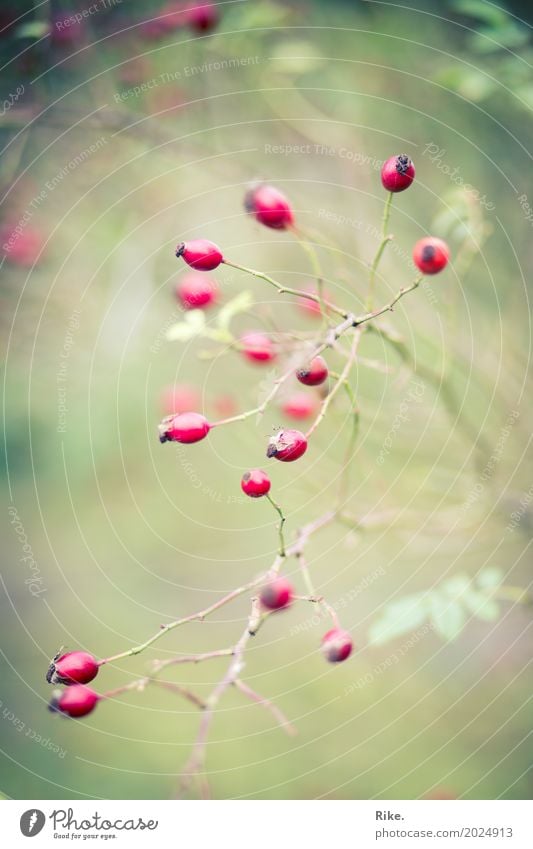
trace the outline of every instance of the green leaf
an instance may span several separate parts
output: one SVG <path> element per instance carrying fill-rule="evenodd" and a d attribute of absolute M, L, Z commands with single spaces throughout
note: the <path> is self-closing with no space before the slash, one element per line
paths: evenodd
<path fill-rule="evenodd" d="M 439 590 L 441 590 L 452 599 L 456 600 L 469 591 L 471 587 L 471 579 L 465 574 L 460 573 L 448 579 L 439 586 Z"/>
<path fill-rule="evenodd" d="M 33 39 L 38 40 L 48 35 L 50 31 L 50 27 L 48 22 L 35 20 L 36 21 L 30 21 L 22 24 L 15 30 L 15 37 L 23 39 Z"/>
<path fill-rule="evenodd" d="M 193 338 L 204 334 L 205 326 L 205 316 L 202 310 L 192 310 L 186 313 L 184 321 L 176 324 L 170 327 L 165 334 L 168 341 L 188 341 Z"/>
<path fill-rule="evenodd" d="M 273 69 L 279 72 L 293 74 L 302 74 L 315 70 L 322 65 L 324 60 L 316 51 L 314 47 L 311 43 L 304 41 L 296 41 L 292 42 L 284 42 L 274 53 L 272 57 L 272 65 Z"/>
<path fill-rule="evenodd" d="M 207 327 L 204 332 L 204 336 L 214 341 L 224 344 L 230 344 L 234 342 L 234 338 L 232 334 L 228 331 L 223 329 L 211 328 Z"/>
<path fill-rule="evenodd" d="M 435 590 L 431 592 L 428 601 L 428 605 L 430 613 L 430 618 L 436 632 L 440 634 L 446 641 L 453 641 L 462 631 L 467 618 L 466 613 L 462 605 L 457 601 L 450 600 L 446 595 L 442 595 L 439 591 Z"/>
<path fill-rule="evenodd" d="M 233 299 L 224 305 L 220 310 L 217 317 L 217 325 L 222 330 L 227 330 L 231 322 L 236 315 L 246 312 L 252 308 L 254 302 L 252 295 L 249 291 L 243 291 Z"/>
<path fill-rule="evenodd" d="M 423 598 L 423 594 L 415 594 L 395 601 L 386 606 L 381 618 L 374 623 L 369 629 L 368 634 L 369 643 L 373 645 L 380 645 L 388 641 L 411 631 L 423 623 L 427 617 L 427 611 Z"/>
<path fill-rule="evenodd" d="M 238 25 L 240 30 L 245 33 L 249 29 L 256 27 L 274 27 L 282 24 L 286 21 L 289 14 L 289 10 L 281 4 L 265 0 L 258 4 L 249 3 L 242 3 L 238 4 L 238 12 L 234 11 L 238 16 Z"/>
<path fill-rule="evenodd" d="M 464 596 L 463 601 L 465 605 L 476 618 L 489 622 L 498 620 L 500 613 L 500 606 L 495 600 L 489 597 L 484 593 L 471 590 Z"/>
<path fill-rule="evenodd" d="M 477 587 L 485 589 L 492 589 L 499 586 L 503 580 L 504 574 L 501 568 L 492 566 L 494 567 L 487 567 L 480 572 L 476 579 Z"/>
<path fill-rule="evenodd" d="M 454 0 L 451 5 L 452 9 L 460 13 L 477 19 L 484 22 L 488 25 L 495 28 L 506 25 L 509 19 L 508 15 L 504 10 L 486 2 L 486 0 Z"/>

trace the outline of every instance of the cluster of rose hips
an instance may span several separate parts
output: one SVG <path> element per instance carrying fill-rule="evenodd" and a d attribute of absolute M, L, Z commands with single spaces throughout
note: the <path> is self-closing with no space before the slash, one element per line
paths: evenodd
<path fill-rule="evenodd" d="M 70 717 L 81 717 L 91 712 L 99 700 L 107 696 L 100 696 L 87 686 L 95 677 L 101 664 L 87 652 L 76 651 L 55 657 L 46 676 L 50 683 L 67 685 L 63 691 L 54 695 L 50 708 Z M 206 309 L 216 302 L 219 290 L 215 280 L 204 275 L 227 261 L 217 245 L 204 238 L 177 245 L 176 254 L 195 271 L 182 278 L 176 289 L 176 295 L 185 309 Z M 246 194 L 245 210 L 268 228 L 284 230 L 294 227 L 294 214 L 288 199 L 276 188 L 264 184 L 255 186 Z M 160 442 L 196 443 L 206 438 L 212 428 L 224 422 L 211 423 L 199 412 L 183 409 L 165 417 L 159 427 Z M 266 456 L 282 462 L 293 462 L 302 457 L 308 448 L 307 438 L 300 430 L 282 429 L 269 439 Z M 445 267 L 449 259 L 449 249 L 442 240 L 429 236 L 417 242 L 413 250 L 413 261 L 422 274 L 435 274 Z M 411 185 L 415 176 L 414 165 L 407 155 L 399 155 L 386 160 L 381 173 L 382 185 L 391 193 L 401 192 Z M 259 592 L 259 599 L 263 609 L 270 612 L 288 609 L 295 597 L 293 586 L 284 576 L 276 575 L 269 578 Z M 342 662 L 350 656 L 353 646 L 351 635 L 336 623 L 322 638 L 321 646 L 324 656 L 331 663 Z M 269 336 L 259 332 L 249 332 L 240 339 L 242 353 L 251 362 L 259 364 L 271 362 L 277 355 Z M 322 356 L 316 355 L 295 370 L 295 376 L 302 385 L 308 387 L 324 386 L 329 376 L 328 365 Z M 242 493 L 251 498 L 270 497 L 271 481 L 266 472 L 257 467 L 242 474 L 241 485 Z M 174 396 L 168 402 L 176 407 L 177 403 L 184 406 L 196 396 L 193 390 L 187 390 L 179 400 Z M 322 308 L 314 297 L 311 301 L 314 310 Z"/>

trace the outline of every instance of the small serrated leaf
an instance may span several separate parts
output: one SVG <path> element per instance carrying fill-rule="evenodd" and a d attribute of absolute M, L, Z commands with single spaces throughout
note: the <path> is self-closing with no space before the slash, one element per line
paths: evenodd
<path fill-rule="evenodd" d="M 393 602 L 386 606 L 380 619 L 373 623 L 368 632 L 369 644 L 380 645 L 388 641 L 411 631 L 423 623 L 427 617 L 427 612 L 422 594 L 416 594 Z"/>
<path fill-rule="evenodd" d="M 476 583 L 479 588 L 486 589 L 492 589 L 500 585 L 504 576 L 503 569 L 493 566 L 491 567 L 487 567 L 480 572 L 476 579 Z"/>
<path fill-rule="evenodd" d="M 477 618 L 488 622 L 495 621 L 499 618 L 500 612 L 500 606 L 495 600 L 489 597 L 484 593 L 471 590 L 463 596 L 463 602 L 470 612 Z"/>
<path fill-rule="evenodd" d="M 202 310 L 192 310 L 186 313 L 184 320 L 170 327 L 166 332 L 165 336 L 168 341 L 188 341 L 193 338 L 204 334 L 205 324 L 205 317 Z"/>
<path fill-rule="evenodd" d="M 230 344 L 235 341 L 233 335 L 229 331 L 219 328 L 209 328 L 209 327 L 205 329 L 204 334 L 206 337 L 214 341 L 219 342 L 223 344 Z"/>
<path fill-rule="evenodd" d="M 34 39 L 36 40 L 41 39 L 50 33 L 50 26 L 48 22 L 44 21 L 35 20 L 33 21 L 25 22 L 16 28 L 15 33 L 15 38 L 28 39 Z"/>
<path fill-rule="evenodd" d="M 456 599 L 469 591 L 471 587 L 471 579 L 466 575 L 461 573 L 451 577 L 441 584 L 439 588 L 441 590 L 448 596 L 453 599 Z"/>
<path fill-rule="evenodd" d="M 447 641 L 453 641 L 462 631 L 467 618 L 466 613 L 462 605 L 457 601 L 452 601 L 446 596 L 435 590 L 431 592 L 428 601 L 428 605 L 430 613 L 430 618 L 437 633 Z"/>
<path fill-rule="evenodd" d="M 233 299 L 224 305 L 220 310 L 217 316 L 217 324 L 220 329 L 227 330 L 231 322 L 236 315 L 246 312 L 252 308 L 254 302 L 252 295 L 249 291 L 243 291 Z"/>
<path fill-rule="evenodd" d="M 487 4 L 485 0 L 453 0 L 451 5 L 454 10 L 460 13 L 480 20 L 493 27 L 505 26 L 509 18 L 507 12 L 500 8 L 492 4 Z"/>

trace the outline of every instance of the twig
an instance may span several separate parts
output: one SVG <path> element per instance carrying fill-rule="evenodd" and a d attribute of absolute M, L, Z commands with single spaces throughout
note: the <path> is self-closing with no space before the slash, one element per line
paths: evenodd
<path fill-rule="evenodd" d="M 253 701 L 270 711 L 276 719 L 279 724 L 288 735 L 293 736 L 297 734 L 297 729 L 292 724 L 281 710 L 270 700 L 262 696 L 251 688 L 246 684 L 237 678 L 233 683 L 235 687 Z"/>
<path fill-rule="evenodd" d="M 370 269 L 369 288 L 367 300 L 367 307 L 370 311 L 372 305 L 375 287 L 375 280 L 377 269 L 384 251 L 388 243 L 393 237 L 387 234 L 388 225 L 389 221 L 393 197 L 393 192 L 389 192 L 385 204 L 382 221 L 381 241 L 378 248 Z"/>
<path fill-rule="evenodd" d="M 257 625 L 261 615 L 260 603 L 258 598 L 253 598 L 251 612 L 242 635 L 235 646 L 232 660 L 225 675 L 208 696 L 205 709 L 191 754 L 184 768 L 180 785 L 180 794 L 186 791 L 193 777 L 203 769 L 205 762 L 206 747 L 209 731 L 213 720 L 214 712 L 221 698 L 225 692 L 238 678 L 244 667 L 243 657 L 248 640 L 256 633 Z"/>
<path fill-rule="evenodd" d="M 323 300 L 319 296 L 304 290 L 299 290 L 283 285 L 265 273 L 246 267 L 225 259 L 223 261 L 226 265 L 263 280 L 274 286 L 277 290 L 279 294 L 287 294 L 313 301 L 316 303 L 325 305 L 330 311 L 344 318 L 348 318 L 348 313 L 344 310 L 331 302 Z"/>

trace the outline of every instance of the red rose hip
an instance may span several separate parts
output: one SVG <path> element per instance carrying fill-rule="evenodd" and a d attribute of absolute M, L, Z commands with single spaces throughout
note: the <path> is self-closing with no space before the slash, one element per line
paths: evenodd
<path fill-rule="evenodd" d="M 267 450 L 267 457 L 274 458 L 283 462 L 291 462 L 300 458 L 307 451 L 307 440 L 303 433 L 297 430 L 291 429 L 284 429 L 272 436 L 269 442 Z"/>
<path fill-rule="evenodd" d="M 320 356 L 316 356 L 307 364 L 296 370 L 296 376 L 299 382 L 308 386 L 316 386 L 325 382 L 328 376 L 328 367 L 324 359 Z"/>
<path fill-rule="evenodd" d="M 166 387 L 162 392 L 160 400 L 162 411 L 168 416 L 186 412 L 194 409 L 200 406 L 201 401 L 200 394 L 196 388 L 185 384 L 176 384 L 178 385 Z"/>
<path fill-rule="evenodd" d="M 192 412 L 187 412 L 176 415 L 166 417 L 159 426 L 159 434 L 160 442 L 164 443 L 168 441 L 173 441 L 185 444 L 191 444 L 202 440 L 208 435 L 211 426 L 205 417 L 200 414 Z"/>
<path fill-rule="evenodd" d="M 90 688 L 80 684 L 76 684 L 69 687 L 63 691 L 53 696 L 49 706 L 50 710 L 55 711 L 72 718 L 79 718 L 87 715 L 93 711 L 100 697 Z"/>
<path fill-rule="evenodd" d="M 55 684 L 59 683 L 68 685 L 79 684 L 87 684 L 95 678 L 98 672 L 99 667 L 95 658 L 91 655 L 82 651 L 75 651 L 55 657 L 48 670 L 46 677 L 48 683 Z"/>
<path fill-rule="evenodd" d="M 427 237 L 418 241 L 415 245 L 413 251 L 413 261 L 420 271 L 424 274 L 435 274 L 443 270 L 448 263 L 450 254 L 448 246 L 443 240 L 435 237 Z"/>
<path fill-rule="evenodd" d="M 241 487 L 243 492 L 250 497 L 255 498 L 261 497 L 265 495 L 270 491 L 271 485 L 271 481 L 264 471 L 257 469 L 252 469 L 244 474 L 241 481 Z"/>
<path fill-rule="evenodd" d="M 383 187 L 390 192 L 401 192 L 408 188 L 412 183 L 415 177 L 415 169 L 412 161 L 406 154 L 401 154 L 387 159 L 382 168 L 381 177 Z"/>
<path fill-rule="evenodd" d="M 186 310 L 192 309 L 205 308 L 214 304 L 218 297 L 218 286 L 215 280 L 198 272 L 192 272 L 183 276 L 176 286 L 176 296 Z"/>
<path fill-rule="evenodd" d="M 301 312 L 307 314 L 308 316 L 320 319 L 321 315 L 320 302 L 302 297 L 297 300 L 297 305 Z M 317 297 L 318 297 L 318 290 L 312 285 L 307 285 L 302 287 L 302 291 L 305 291 Z M 323 293 L 323 301 L 331 300 L 331 295 L 325 291 Z M 328 310 L 326 306 L 326 313 Z"/>
<path fill-rule="evenodd" d="M 301 392 L 297 392 L 286 399 L 281 406 L 282 411 L 288 416 L 296 420 L 306 420 L 317 412 L 318 404 L 318 399 L 314 393 Z"/>
<path fill-rule="evenodd" d="M 282 230 L 290 227 L 294 222 L 294 215 L 288 199 L 283 193 L 273 186 L 263 184 L 250 188 L 245 197 L 245 208 L 247 212 L 255 217 L 257 221 L 270 228 Z"/>
<path fill-rule="evenodd" d="M 278 577 L 267 584 L 260 590 L 260 600 L 263 606 L 270 610 L 278 610 L 288 607 L 292 602 L 294 593 L 293 588 L 289 581 L 282 577 Z"/>
<path fill-rule="evenodd" d="M 334 628 L 326 633 L 323 638 L 321 645 L 322 651 L 327 661 L 333 663 L 341 662 L 347 659 L 351 654 L 353 647 L 353 643 L 349 632 L 340 628 Z"/>
<path fill-rule="evenodd" d="M 205 239 L 199 239 L 180 244 L 176 247 L 176 258 L 182 257 L 186 263 L 196 270 L 205 272 L 215 270 L 223 261 L 223 256 L 219 247 L 214 243 Z"/>
<path fill-rule="evenodd" d="M 207 32 L 215 28 L 218 24 L 220 16 L 218 8 L 216 4 L 207 0 L 200 0 L 200 2 L 190 3 L 186 9 L 185 15 L 187 24 L 195 31 L 200 32 Z"/>
<path fill-rule="evenodd" d="M 266 334 L 259 332 L 249 332 L 241 337 L 242 353 L 250 362 L 263 364 L 270 362 L 275 359 L 276 355 L 272 341 Z"/>

